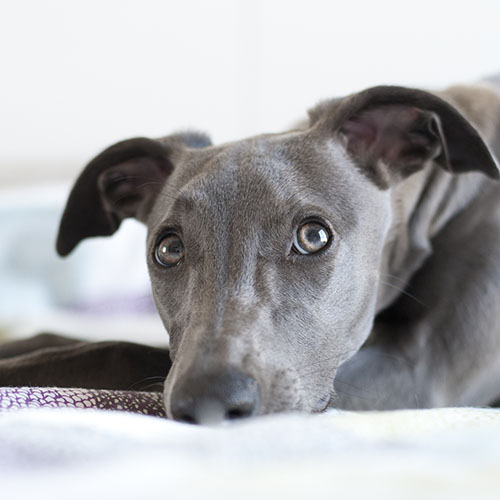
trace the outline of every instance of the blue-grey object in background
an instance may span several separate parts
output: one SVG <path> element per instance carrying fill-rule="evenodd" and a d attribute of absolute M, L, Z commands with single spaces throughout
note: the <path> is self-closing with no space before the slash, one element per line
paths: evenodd
<path fill-rule="evenodd" d="M 55 240 L 60 216 L 67 192 L 67 186 L 52 186 L 47 186 L 1 190 L 0 202 L 0 319 L 47 313 L 56 310 L 71 310 L 90 314 L 155 313 L 144 259 L 145 228 L 134 221 L 126 221 L 120 231 L 112 238 L 98 238 L 84 242 L 66 259 L 59 258 L 55 251 Z"/>

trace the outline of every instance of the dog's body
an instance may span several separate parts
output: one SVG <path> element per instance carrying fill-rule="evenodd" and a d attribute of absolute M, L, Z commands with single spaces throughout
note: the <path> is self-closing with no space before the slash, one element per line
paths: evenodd
<path fill-rule="evenodd" d="M 462 405 L 487 405 L 500 398 L 500 282 L 500 187 L 497 182 L 476 173 L 453 175 L 437 168 L 420 171 L 392 189 L 393 222 L 383 257 L 377 311 L 371 341 L 339 369 L 336 383 L 339 406 L 351 409 L 381 409 Z M 500 158 L 500 104 L 496 95 L 483 88 L 453 87 L 440 95 L 458 107 L 480 129 L 495 155 Z"/>
<path fill-rule="evenodd" d="M 124 217 L 134 216 L 148 225 L 148 262 L 155 302 L 171 338 L 172 366 L 164 388 L 168 415 L 180 420 L 200 422 L 208 411 L 229 418 L 289 410 L 321 411 L 330 405 L 351 409 L 378 409 L 490 404 L 500 397 L 500 255 L 500 176 L 495 157 L 500 157 L 500 97 L 491 87 L 454 87 L 438 95 L 399 87 L 379 87 L 345 98 L 322 103 L 311 112 L 307 127 L 282 134 L 260 136 L 216 147 L 200 134 L 179 134 L 159 140 L 134 139 L 114 145 L 89 163 L 74 187 L 61 223 L 57 250 L 65 256 L 84 237 L 113 234 Z"/>

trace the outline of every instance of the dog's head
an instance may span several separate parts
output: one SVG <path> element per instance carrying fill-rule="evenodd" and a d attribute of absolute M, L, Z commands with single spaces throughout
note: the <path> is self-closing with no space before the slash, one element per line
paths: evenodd
<path fill-rule="evenodd" d="M 333 395 L 333 380 L 338 366 L 355 353 L 367 339 L 374 319 L 381 258 L 391 221 L 390 188 L 419 170 L 435 164 L 451 171 L 481 170 L 492 177 L 499 177 L 497 165 L 475 129 L 450 105 L 430 93 L 396 87 L 377 87 L 346 98 L 323 103 L 311 112 L 311 122 L 308 128 L 275 135 L 265 135 L 215 147 L 201 134 L 178 134 L 158 140 L 136 138 L 113 145 L 90 162 L 75 184 L 62 219 L 57 246 L 60 255 L 66 255 L 85 237 L 113 234 L 125 217 L 135 217 L 148 226 L 147 257 L 155 304 L 170 335 L 173 365 L 165 384 L 165 397 L 168 414 L 176 419 L 197 422 L 209 417 L 230 418 L 296 409 L 314 412 L 325 409 Z"/>

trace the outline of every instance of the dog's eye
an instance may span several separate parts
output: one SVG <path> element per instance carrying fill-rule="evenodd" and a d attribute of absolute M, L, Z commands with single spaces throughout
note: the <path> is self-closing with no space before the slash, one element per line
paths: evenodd
<path fill-rule="evenodd" d="M 294 237 L 293 249 L 298 253 L 305 255 L 311 254 L 319 251 L 325 248 L 331 240 L 331 234 L 329 229 L 324 225 L 315 221 L 310 221 L 301 225 L 297 230 Z"/>
<path fill-rule="evenodd" d="M 164 236 L 159 242 L 155 251 L 155 258 L 160 265 L 167 267 L 175 266 L 181 262 L 184 257 L 185 252 L 183 243 L 180 237 L 175 234 L 171 233 Z"/>

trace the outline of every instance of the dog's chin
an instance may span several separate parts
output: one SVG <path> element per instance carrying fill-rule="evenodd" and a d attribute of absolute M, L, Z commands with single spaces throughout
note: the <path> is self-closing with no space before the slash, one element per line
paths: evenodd
<path fill-rule="evenodd" d="M 332 406 L 332 402 L 334 398 L 334 391 L 330 387 L 319 390 L 319 387 L 314 391 L 304 392 L 302 388 L 297 388 L 295 391 L 274 393 L 263 397 L 263 403 L 256 415 L 261 416 L 272 414 L 285 413 L 291 413 L 314 414 L 322 413 Z"/>
<path fill-rule="evenodd" d="M 331 393 L 327 393 L 318 400 L 316 404 L 312 409 L 312 413 L 321 413 L 327 410 L 327 409 L 330 405 L 332 400 L 332 397 Z"/>

